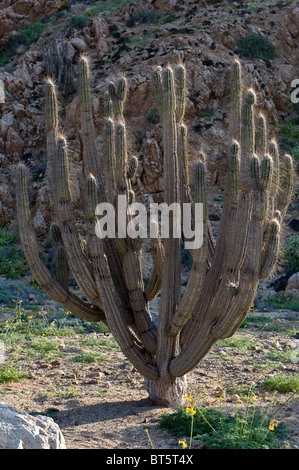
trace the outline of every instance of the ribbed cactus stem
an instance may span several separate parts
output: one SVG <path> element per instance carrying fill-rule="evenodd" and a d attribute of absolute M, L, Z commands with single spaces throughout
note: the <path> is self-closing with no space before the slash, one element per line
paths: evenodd
<path fill-rule="evenodd" d="M 175 88 L 174 75 L 172 70 L 170 67 L 166 67 L 163 71 L 162 76 L 162 80 L 164 89 L 164 93 L 163 108 L 165 115 L 167 115 L 167 113 L 172 112 L 176 110 L 176 101 Z"/>
<path fill-rule="evenodd" d="M 108 91 L 109 97 L 111 101 L 115 100 L 117 97 L 116 87 L 114 83 L 115 82 L 110 81 L 108 85 Z"/>
<path fill-rule="evenodd" d="M 155 99 L 158 111 L 159 111 L 160 115 L 162 115 L 163 111 L 163 94 L 162 73 L 162 68 L 163 67 L 159 66 L 154 70 L 152 77 L 153 86 L 155 95 Z"/>
<path fill-rule="evenodd" d="M 58 126 L 58 107 L 57 100 L 54 83 L 49 79 L 46 84 L 45 90 L 46 94 L 45 101 L 45 123 L 46 131 L 57 130 Z"/>
<path fill-rule="evenodd" d="M 121 189 L 124 185 L 124 176 L 126 175 L 128 163 L 127 153 L 126 130 L 124 122 L 120 123 L 120 122 L 116 124 L 115 133 L 115 169 L 117 183 Z"/>
<path fill-rule="evenodd" d="M 127 241 L 123 238 L 116 238 L 115 241 L 115 245 L 118 251 L 121 255 L 125 255 L 126 254 L 128 250 L 126 242 Z"/>
<path fill-rule="evenodd" d="M 133 179 L 136 173 L 138 166 L 138 160 L 134 155 L 130 160 L 128 165 L 127 176 L 128 179 Z"/>
<path fill-rule="evenodd" d="M 110 203 L 114 194 L 115 172 L 115 135 L 114 122 L 110 119 L 106 119 L 104 127 L 105 137 L 105 176 L 106 182 L 107 196 Z"/>
<path fill-rule="evenodd" d="M 94 220 L 95 216 L 96 207 L 98 203 L 97 194 L 97 185 L 96 180 L 93 175 L 89 175 L 86 179 L 85 184 L 85 211 L 86 217 L 90 220 Z"/>
<path fill-rule="evenodd" d="M 267 133 L 266 122 L 265 118 L 261 113 L 258 117 L 257 121 L 256 132 L 256 146 L 255 150 L 258 155 L 264 156 L 267 152 Z"/>
<path fill-rule="evenodd" d="M 238 197 L 239 191 L 239 183 L 240 161 L 240 146 L 238 142 L 234 141 L 231 146 L 230 151 L 229 165 L 228 172 L 228 187 L 229 193 L 233 199 Z"/>
<path fill-rule="evenodd" d="M 57 247 L 55 258 L 56 258 L 55 271 L 57 280 L 64 286 L 66 287 L 68 286 L 68 282 L 69 272 L 68 263 L 66 253 L 64 247 L 60 245 L 60 246 Z"/>
<path fill-rule="evenodd" d="M 273 173 L 271 190 L 271 194 L 274 198 L 275 197 L 278 191 L 279 185 L 279 152 L 277 142 L 273 139 L 269 144 L 269 153 L 272 158 L 273 164 Z"/>
<path fill-rule="evenodd" d="M 241 126 L 242 124 L 241 133 L 241 144 L 242 158 L 249 158 L 254 151 L 255 147 L 255 130 L 254 109 L 254 105 L 256 101 L 256 97 L 253 90 L 249 90 L 246 96 L 245 101 L 242 107 L 242 113 Z"/>
<path fill-rule="evenodd" d="M 260 274 L 260 278 L 263 280 L 268 278 L 272 274 L 278 258 L 280 233 L 280 225 L 279 220 L 273 219 L 270 224 L 267 235 L 267 240 L 266 247 L 263 253 L 262 258 Z"/>
<path fill-rule="evenodd" d="M 174 70 L 175 83 L 176 103 L 176 122 L 180 124 L 184 116 L 185 110 L 185 106 L 186 78 L 186 74 L 185 67 L 182 65 L 178 65 Z"/>
<path fill-rule="evenodd" d="M 240 142 L 241 138 L 241 111 L 242 89 L 242 74 L 241 65 L 239 61 L 235 59 L 232 65 L 231 72 L 230 95 L 230 111 L 229 122 L 230 134 L 231 140 L 235 140 Z"/>
<path fill-rule="evenodd" d="M 86 108 L 90 108 L 92 100 L 91 99 L 91 95 L 89 83 L 89 69 L 88 62 L 87 58 L 83 57 L 80 59 L 79 66 L 79 93 L 80 105 L 86 109 Z"/>
<path fill-rule="evenodd" d="M 69 172 L 68 164 L 67 151 L 67 146 L 65 138 L 59 137 L 57 141 L 57 161 L 56 174 L 57 178 L 56 183 L 57 191 L 57 195 L 60 201 L 64 200 L 68 201 L 70 197 Z"/>
<path fill-rule="evenodd" d="M 119 99 L 123 102 L 125 101 L 127 92 L 127 82 L 125 77 L 121 77 L 117 79 L 116 84 L 116 92 Z"/>
<path fill-rule="evenodd" d="M 80 107 L 81 135 L 83 146 L 83 162 L 84 176 L 87 177 L 91 172 L 97 179 L 101 178 L 103 172 L 101 168 L 101 164 L 97 149 L 95 128 L 93 119 L 92 98 L 90 87 L 90 82 L 89 63 L 86 57 L 81 57 L 79 65 L 80 69 L 79 76 L 79 99 Z"/>
<path fill-rule="evenodd" d="M 123 77 L 117 80 L 116 85 L 115 83 L 111 81 L 108 85 L 108 92 L 109 98 L 111 101 L 112 109 L 112 113 L 116 115 L 122 115 L 123 113 L 123 109 L 125 98 L 126 100 L 127 84 L 126 79 Z"/>
<path fill-rule="evenodd" d="M 178 142 L 179 154 L 181 165 L 180 164 L 181 172 L 181 184 L 184 186 L 189 184 L 189 180 L 188 159 L 187 138 L 187 129 L 185 125 L 182 124 L 178 126 Z"/>
<path fill-rule="evenodd" d="M 28 194 L 27 187 L 27 172 L 26 167 L 23 163 L 18 165 L 17 181 L 17 185 L 18 189 L 17 194 L 17 201 L 18 213 L 19 221 L 30 222 L 30 211 Z"/>
<path fill-rule="evenodd" d="M 128 201 L 129 205 L 134 203 L 135 201 L 135 192 L 133 190 L 129 190 L 129 197 Z"/>
<path fill-rule="evenodd" d="M 280 160 L 280 168 L 279 189 L 278 193 L 276 197 L 276 207 L 281 213 L 283 218 L 284 217 L 288 208 L 289 203 L 290 203 L 293 192 L 294 182 L 294 174 L 293 161 L 291 155 L 283 155 Z"/>
<path fill-rule="evenodd" d="M 262 159 L 260 163 L 260 189 L 264 191 L 268 189 L 272 183 L 272 175 L 273 165 L 272 158 L 267 155 L 262 158 Z"/>
<path fill-rule="evenodd" d="M 113 117 L 112 102 L 109 97 L 109 95 L 107 92 L 106 99 L 104 101 L 104 117 L 107 118 L 111 118 Z"/>
<path fill-rule="evenodd" d="M 54 223 L 52 223 L 51 228 L 51 235 L 55 244 L 58 245 L 62 244 L 62 237 L 60 229 L 58 224 Z"/>
<path fill-rule="evenodd" d="M 255 155 L 254 154 L 250 160 L 250 170 L 251 176 L 253 180 L 255 188 L 259 186 L 260 178 L 260 163 L 259 158 Z"/>
<path fill-rule="evenodd" d="M 208 201 L 206 187 L 206 171 L 204 162 L 200 161 L 201 162 L 196 162 L 195 167 L 194 201 L 196 203 L 203 203 L 203 222 L 207 222 L 208 218 Z"/>

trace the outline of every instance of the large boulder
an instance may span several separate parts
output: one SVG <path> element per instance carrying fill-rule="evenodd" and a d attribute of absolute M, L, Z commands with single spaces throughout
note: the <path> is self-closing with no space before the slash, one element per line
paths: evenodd
<path fill-rule="evenodd" d="M 299 290 L 299 272 L 298 272 L 294 274 L 289 278 L 287 285 L 286 290 Z"/>
<path fill-rule="evenodd" d="M 17 410 L 3 402 L 0 402 L 0 449 L 66 449 L 66 443 L 59 427 L 52 418 L 41 415 L 32 416 L 24 412 Z"/>

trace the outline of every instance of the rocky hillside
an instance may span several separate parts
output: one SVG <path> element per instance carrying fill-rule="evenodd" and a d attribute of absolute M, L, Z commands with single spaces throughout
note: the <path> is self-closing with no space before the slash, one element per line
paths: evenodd
<path fill-rule="evenodd" d="M 220 212 L 228 142 L 229 68 L 232 59 L 236 54 L 242 59 L 245 83 L 257 92 L 259 109 L 267 116 L 270 135 L 279 135 L 282 147 L 291 152 L 298 158 L 298 133 L 290 137 L 287 126 L 296 123 L 296 109 L 290 98 L 292 81 L 299 76 L 298 53 L 299 27 L 299 9 L 297 0 L 272 2 L 246 1 L 201 1 L 187 0 L 91 1 L 3 0 L 0 4 L 1 35 L 0 76 L 5 86 L 5 103 L 0 105 L 0 226 L 16 227 L 14 200 L 15 166 L 21 159 L 31 170 L 31 198 L 34 203 L 33 223 L 39 235 L 46 235 L 49 224 L 48 183 L 46 167 L 44 120 L 44 83 L 49 74 L 53 76 L 59 90 L 61 129 L 68 139 L 70 149 L 72 190 L 74 200 L 80 210 L 81 193 L 81 147 L 78 120 L 77 84 L 78 60 L 81 54 L 89 56 L 92 72 L 94 117 L 99 137 L 98 144 L 102 146 L 103 98 L 108 79 L 123 73 L 128 78 L 129 93 L 126 105 L 126 116 L 131 154 L 138 154 L 140 163 L 135 185 L 137 194 L 151 193 L 157 201 L 161 200 L 163 190 L 161 128 L 153 97 L 150 80 L 154 66 L 183 61 L 187 71 L 188 96 L 185 121 L 189 129 L 189 141 L 190 163 L 196 160 L 199 150 L 203 150 L 208 157 L 211 190 L 211 217 L 216 228 Z M 58 75 L 55 65 L 60 55 L 67 63 L 72 75 Z M 288 224 L 298 217 L 298 204 L 295 199 L 287 218 Z"/>

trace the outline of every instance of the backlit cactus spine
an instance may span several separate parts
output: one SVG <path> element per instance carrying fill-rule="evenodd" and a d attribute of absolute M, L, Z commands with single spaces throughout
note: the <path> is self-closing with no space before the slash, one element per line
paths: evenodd
<path fill-rule="evenodd" d="M 149 282 L 144 287 L 140 257 L 142 239 L 133 239 L 126 235 L 102 240 L 95 234 L 95 225 L 98 220 L 96 209 L 99 202 L 114 202 L 117 211 L 116 196 L 126 196 L 128 205 L 135 200 L 132 182 L 139 160 L 127 156 L 126 127 L 123 113 L 128 85 L 124 77 L 109 83 L 104 111 L 105 125 L 105 147 L 101 155 L 97 148 L 95 128 L 92 116 L 92 99 L 89 82 L 88 61 L 83 57 L 80 62 L 80 103 L 85 193 L 86 236 L 84 241 L 79 232 L 72 200 L 66 139 L 58 134 L 57 102 L 55 88 L 51 81 L 46 87 L 46 123 L 48 152 L 53 192 L 54 216 L 52 232 L 58 246 L 57 256 L 58 266 L 55 277 L 49 272 L 40 259 L 37 241 L 31 227 L 25 166 L 19 165 L 17 191 L 17 208 L 22 245 L 34 277 L 49 296 L 61 303 L 70 311 L 88 320 L 106 322 L 125 355 L 145 378 L 150 396 L 155 403 L 176 406 L 183 403 L 187 387 L 186 374 L 194 368 L 218 339 L 232 336 L 244 320 L 254 299 L 259 281 L 268 277 L 274 270 L 278 254 L 281 224 L 292 195 L 293 185 L 292 157 L 280 154 L 276 141 L 268 142 L 266 122 L 264 116 L 255 117 L 256 96 L 253 90 L 243 91 L 241 63 L 237 60 L 233 61 L 231 79 L 230 131 L 225 196 L 220 229 L 216 243 L 212 238 L 209 224 L 206 156 L 199 152 L 198 161 L 194 167 L 194 190 L 190 190 L 188 167 L 187 128 L 184 123 L 186 75 L 184 66 L 157 68 L 153 73 L 155 96 L 163 127 L 164 172 L 165 184 L 164 200 L 167 204 L 188 202 L 201 203 L 203 208 L 203 245 L 192 253 L 193 263 L 187 287 L 181 299 L 180 292 L 180 241 L 172 231 L 169 238 L 162 239 L 157 222 L 151 223 L 151 243 L 153 267 Z M 69 268 L 88 301 L 83 301 L 69 291 L 66 274 Z M 149 304 L 162 290 L 158 326 L 152 321 Z M 125 215 L 130 221 L 130 211 Z"/>

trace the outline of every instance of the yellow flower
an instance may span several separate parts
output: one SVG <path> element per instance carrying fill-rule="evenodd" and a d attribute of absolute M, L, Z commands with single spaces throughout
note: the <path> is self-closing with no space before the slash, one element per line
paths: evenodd
<path fill-rule="evenodd" d="M 28 316 L 28 319 L 32 319 L 32 316 Z"/>
<path fill-rule="evenodd" d="M 181 446 L 184 448 L 188 447 L 187 446 L 187 445 L 185 441 L 185 439 L 180 440 L 178 443 L 183 445 Z"/>
<path fill-rule="evenodd" d="M 275 429 L 273 428 L 278 426 L 278 422 L 274 420 L 271 420 L 269 425 L 269 429 L 272 430 L 273 430 Z"/>
<path fill-rule="evenodd" d="M 186 412 L 191 414 L 192 415 L 196 414 L 196 411 L 192 408 L 186 407 Z"/>
<path fill-rule="evenodd" d="M 281 321 L 278 317 L 277 321 Z"/>

